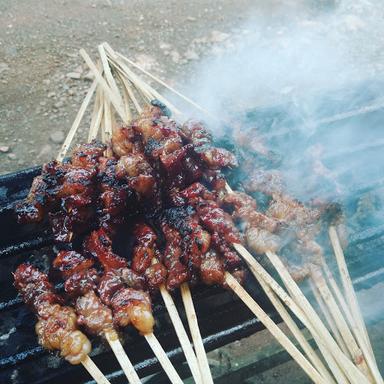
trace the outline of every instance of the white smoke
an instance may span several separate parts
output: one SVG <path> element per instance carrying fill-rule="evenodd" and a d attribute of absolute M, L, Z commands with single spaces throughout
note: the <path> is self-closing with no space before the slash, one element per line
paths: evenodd
<path fill-rule="evenodd" d="M 214 115 L 225 121 L 238 120 L 249 130 L 250 139 L 262 140 L 269 149 L 283 155 L 281 168 L 290 188 L 299 198 L 310 198 L 323 195 L 337 197 L 369 184 L 380 182 L 384 163 L 383 149 L 384 141 L 381 110 L 384 105 L 384 95 L 381 88 L 384 65 L 384 8 L 381 1 L 357 1 L 309 2 L 318 6 L 295 6 L 293 2 L 285 2 L 272 6 L 266 12 L 257 12 L 227 40 L 216 56 L 199 64 L 190 86 L 183 91 Z M 250 127 L 252 123 L 247 114 L 271 105 L 280 105 L 287 117 L 276 121 L 266 130 L 263 126 Z M 321 187 L 320 179 L 329 179 L 332 183 L 332 190 Z M 221 135 L 223 125 L 211 122 L 215 135 Z M 354 115 L 357 111 L 361 111 L 356 119 L 344 119 L 349 114 Z M 187 115 L 196 114 L 194 108 L 187 108 Z M 367 108 L 378 112 L 364 113 Z M 333 120 L 332 125 L 319 124 Z"/>

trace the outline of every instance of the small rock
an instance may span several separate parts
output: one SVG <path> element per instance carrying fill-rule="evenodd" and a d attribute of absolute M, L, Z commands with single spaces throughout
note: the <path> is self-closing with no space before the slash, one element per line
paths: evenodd
<path fill-rule="evenodd" d="M 170 53 L 172 61 L 177 64 L 178 62 L 179 64 L 180 58 L 180 54 L 176 51 L 175 50 Z"/>
<path fill-rule="evenodd" d="M 16 154 L 12 153 L 10 153 L 7 155 L 9 159 L 14 160 L 17 158 Z"/>
<path fill-rule="evenodd" d="M 49 155 L 52 153 L 52 149 L 51 145 L 47 144 L 43 146 L 40 152 L 36 157 L 39 158 Z"/>
<path fill-rule="evenodd" d="M 66 76 L 68 78 L 77 80 L 81 78 L 81 74 L 77 72 L 69 72 L 71 73 L 67 73 Z"/>
<path fill-rule="evenodd" d="M 4 72 L 9 70 L 9 66 L 4 62 L 1 62 L 0 65 L 0 75 L 3 71 Z"/>
<path fill-rule="evenodd" d="M 64 141 L 65 137 L 64 133 L 61 131 L 55 131 L 57 132 L 53 132 L 50 136 L 50 140 L 54 143 L 56 144 L 60 144 Z"/>
<path fill-rule="evenodd" d="M 171 49 L 171 45 L 167 43 L 163 42 L 162 41 L 159 45 L 160 49 L 165 50 L 169 50 Z"/>
<path fill-rule="evenodd" d="M 218 31 L 212 31 L 211 34 L 210 41 L 214 43 L 219 43 L 224 41 L 229 38 L 230 35 L 229 34 Z"/>
<path fill-rule="evenodd" d="M 93 75 L 92 71 L 89 71 L 82 77 L 86 80 L 92 81 L 94 79 L 94 75 Z"/>
<path fill-rule="evenodd" d="M 39 104 L 42 106 L 45 106 L 46 104 L 46 102 L 45 101 L 41 101 Z"/>
<path fill-rule="evenodd" d="M 57 102 L 52 106 L 56 109 L 59 109 L 60 108 L 64 105 L 63 101 L 59 101 Z"/>
<path fill-rule="evenodd" d="M 49 92 L 47 95 L 48 98 L 54 98 L 56 95 L 56 93 L 54 92 Z"/>
<path fill-rule="evenodd" d="M 156 60 L 151 56 L 146 54 L 140 54 L 136 56 L 135 61 L 137 64 L 138 65 L 146 70 L 150 70 L 158 65 L 157 64 Z"/>
<path fill-rule="evenodd" d="M 48 85 L 49 85 L 51 81 L 48 79 L 44 79 L 43 82 L 43 84 Z"/>
<path fill-rule="evenodd" d="M 193 49 L 189 49 L 185 54 L 186 55 L 184 55 L 187 60 L 198 60 L 199 58 L 199 57 L 198 53 L 194 50 Z"/>
<path fill-rule="evenodd" d="M 10 147 L 8 146 L 0 146 L 0 152 L 5 153 L 7 153 L 9 151 Z"/>
<path fill-rule="evenodd" d="M 191 16 L 189 16 L 188 18 L 187 16 L 187 21 L 192 21 L 190 22 L 196 21 L 196 18 Z"/>

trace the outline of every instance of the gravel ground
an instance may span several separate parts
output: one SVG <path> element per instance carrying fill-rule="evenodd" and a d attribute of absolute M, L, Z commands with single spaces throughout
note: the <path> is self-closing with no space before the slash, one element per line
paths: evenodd
<path fill-rule="evenodd" d="M 187 71 L 190 64 L 211 53 L 214 46 L 223 42 L 234 27 L 246 18 L 252 6 L 253 0 L 226 1 L 187 1 L 75 0 L 69 1 L 57 0 L 27 1 L 1 0 L 0 6 L 0 174 L 39 164 L 53 157 L 59 148 L 89 85 L 86 68 L 77 52 L 82 46 L 92 54 L 96 53 L 97 44 L 107 40 L 115 49 L 125 53 L 171 82 Z"/>

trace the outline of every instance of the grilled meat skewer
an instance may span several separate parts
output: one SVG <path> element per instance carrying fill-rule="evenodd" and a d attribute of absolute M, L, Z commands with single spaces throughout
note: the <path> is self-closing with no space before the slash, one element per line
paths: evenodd
<path fill-rule="evenodd" d="M 14 274 L 15 286 L 21 295 L 24 301 L 37 315 L 38 321 L 35 327 L 39 342 L 45 349 L 52 350 L 59 350 L 62 357 L 63 357 L 72 364 L 78 364 L 82 362 L 91 351 L 91 344 L 87 337 L 78 329 L 77 322 L 77 317 L 73 308 L 63 305 L 63 300 L 59 295 L 55 293 L 53 286 L 49 281 L 47 275 L 43 273 L 31 265 L 27 264 L 21 264 L 16 270 Z"/>

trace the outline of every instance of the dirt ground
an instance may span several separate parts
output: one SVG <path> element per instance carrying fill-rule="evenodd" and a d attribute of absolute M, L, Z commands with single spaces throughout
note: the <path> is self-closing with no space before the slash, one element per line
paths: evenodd
<path fill-rule="evenodd" d="M 82 47 L 94 55 L 99 43 L 107 41 L 115 48 L 173 84 L 180 85 L 194 67 L 207 56 L 214 55 L 230 36 L 237 31 L 250 14 L 265 12 L 270 17 L 277 8 L 314 7 L 314 2 L 310 0 L 305 1 L 279 0 L 268 1 L 236 0 L 191 1 L 183 0 L 162 1 L 146 0 L 139 1 L 127 0 L 61 0 L 21 1 L 1 0 L 0 8 L 0 174 L 43 163 L 56 154 L 71 124 L 89 85 L 87 70 L 77 51 Z"/>
<path fill-rule="evenodd" d="M 107 41 L 114 47 L 172 82 L 186 72 L 189 65 L 209 53 L 214 45 L 223 41 L 236 25 L 246 18 L 254 2 L 250 0 L 229 1 L 186 1 L 76 0 L 68 1 L 62 0 L 22 1 L 1 0 L 0 8 L 0 174 L 39 164 L 53 157 L 58 150 L 72 121 L 89 84 L 85 67 L 78 51 L 82 46 L 93 55 L 99 43 Z"/>

